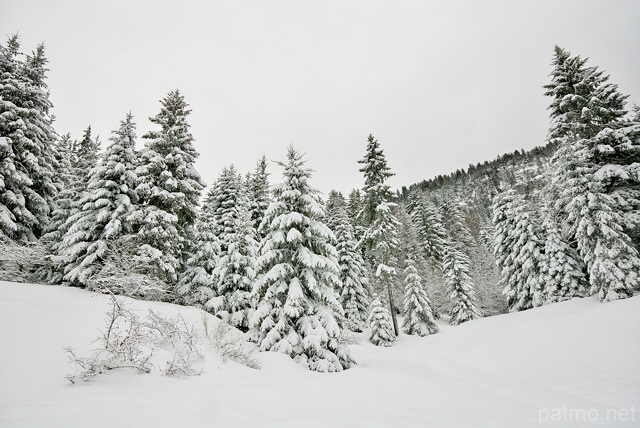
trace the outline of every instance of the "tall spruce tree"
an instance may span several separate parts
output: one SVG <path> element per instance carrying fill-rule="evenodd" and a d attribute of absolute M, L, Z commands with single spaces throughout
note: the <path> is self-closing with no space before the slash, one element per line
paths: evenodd
<path fill-rule="evenodd" d="M 386 180 L 394 175 L 387 165 L 386 157 L 377 140 L 370 134 L 367 143 L 365 157 L 357 162 L 364 165 L 359 171 L 364 174 L 365 182 L 363 190 L 363 194 L 359 216 L 365 227 L 370 226 L 377 217 L 378 206 L 391 200 L 393 195 L 388 184 L 385 184 Z"/>
<path fill-rule="evenodd" d="M 359 189 L 353 189 L 348 196 L 347 205 L 346 210 L 347 208 L 348 217 L 353 227 L 354 234 L 354 238 L 357 242 L 361 242 L 364 232 L 366 228 L 362 219 L 360 216 L 362 209 L 362 197 L 361 193 Z"/>
<path fill-rule="evenodd" d="M 394 302 L 393 289 L 397 274 L 396 266 L 397 264 L 396 253 L 399 245 L 398 236 L 398 230 L 400 223 L 391 210 L 397 206 L 392 202 L 380 203 L 377 209 L 377 213 L 374 221 L 365 232 L 362 241 L 369 242 L 371 246 L 369 252 L 371 259 L 376 267 L 375 284 L 377 291 L 386 292 L 389 305 L 389 310 L 393 324 L 395 335 L 399 333 Z"/>
<path fill-rule="evenodd" d="M 632 240 L 635 244 L 635 248 L 640 251 L 640 118 L 611 124 L 596 135 L 588 144 L 590 151 L 589 156 L 598 168 L 595 172 L 593 178 L 601 184 L 603 192 L 611 196 L 612 208 L 622 216 L 622 226 L 624 231 Z"/>
<path fill-rule="evenodd" d="M 544 244 L 544 255 L 542 267 L 542 279 L 545 289 L 545 302 L 551 303 L 565 300 L 575 297 L 582 297 L 587 295 L 588 287 L 584 264 L 577 251 L 567 241 L 561 228 L 551 209 L 546 209 L 544 213 L 543 229 L 546 236 Z"/>
<path fill-rule="evenodd" d="M 397 205 L 391 201 L 393 195 L 386 180 L 393 175 L 387 165 L 386 157 L 378 142 L 373 136 L 369 135 L 364 158 L 358 161 L 364 166 L 359 170 L 364 173 L 365 183 L 363 190 L 362 206 L 359 216 L 365 228 L 361 242 L 370 260 L 376 267 L 376 280 L 379 289 L 386 291 L 395 334 L 399 332 L 393 298 L 392 288 L 396 274 L 394 253 L 398 246 L 397 235 L 397 230 L 400 225 L 392 210 Z"/>
<path fill-rule="evenodd" d="M 221 251 L 219 241 L 215 232 L 215 224 L 211 206 L 210 196 L 208 196 L 199 210 L 195 225 L 194 237 L 192 241 L 192 249 L 186 261 L 185 266 L 179 277 L 175 290 L 178 303 L 202 307 L 213 298 L 218 296 L 218 284 L 216 270 Z"/>
<path fill-rule="evenodd" d="M 254 228 L 258 237 L 262 237 L 259 227 L 271 200 L 270 187 L 267 170 L 267 161 L 264 154 L 259 160 L 256 166 L 255 172 L 248 177 L 247 182 L 247 188 L 249 203 L 249 209 Z"/>
<path fill-rule="evenodd" d="M 447 245 L 443 258 L 443 271 L 445 276 L 445 280 L 450 290 L 450 297 L 452 304 L 450 315 L 450 324 L 455 325 L 481 317 L 481 315 L 477 307 L 475 295 L 471 278 L 469 274 L 470 268 L 470 261 L 467 255 L 453 245 Z"/>
<path fill-rule="evenodd" d="M 608 77 L 594 67 L 586 67 L 586 61 L 556 49 L 556 58 L 561 54 L 565 64 L 578 76 L 568 87 L 577 89 L 564 96 L 555 88 L 563 86 L 557 84 L 556 75 L 562 74 L 561 61 L 555 61 L 552 83 L 547 87 L 547 95 L 552 96 L 551 115 L 553 120 L 550 133 L 552 137 L 558 134 L 559 147 L 552 161 L 553 169 L 551 189 L 555 199 L 554 210 L 570 233 L 570 239 L 575 241 L 578 250 L 587 267 L 591 294 L 598 294 L 602 301 L 615 300 L 633 295 L 633 288 L 638 286 L 638 267 L 640 263 L 637 246 L 634 242 L 637 227 L 638 183 L 636 167 L 640 145 L 633 131 L 635 127 L 622 120 L 626 112 L 624 105 L 627 96 L 620 94 L 615 85 L 608 82 Z"/>
<path fill-rule="evenodd" d="M 259 302 L 251 321 L 252 335 L 262 349 L 284 353 L 309 369 L 322 372 L 346 370 L 354 364 L 347 346 L 342 340 L 339 322 L 343 312 L 334 290 L 340 286 L 339 269 L 336 250 L 332 243 L 336 238 L 329 228 L 323 223 L 324 211 L 318 192 L 307 183 L 312 173 L 305 167 L 301 156 L 290 146 L 288 153 L 288 162 L 284 165 L 284 183 L 274 189 L 274 200 L 267 211 L 261 227 L 267 232 L 260 245 L 260 255 L 257 265 L 261 278 L 253 290 Z"/>
<path fill-rule="evenodd" d="M 205 307 L 229 323 L 244 331 L 248 330 L 251 311 L 251 302 L 250 295 L 255 277 L 256 247 L 256 234 L 249 211 L 247 195 L 241 177 L 233 166 L 225 168 L 215 183 L 207 201 L 208 207 L 212 210 L 213 216 L 214 230 L 220 247 L 220 258 L 214 273 L 216 277 L 216 295 L 206 303 Z"/>
<path fill-rule="evenodd" d="M 133 230 L 129 218 L 138 200 L 135 190 L 137 186 L 135 142 L 136 142 L 135 127 L 132 116 L 129 112 L 121 123 L 119 129 L 113 132 L 110 144 L 100 158 L 98 164 L 90 170 L 87 188 L 78 204 L 78 211 L 67 220 L 64 234 L 58 253 L 63 264 L 64 280 L 78 285 L 87 286 L 90 278 L 102 269 L 110 243 L 123 236 L 132 234 Z"/>
<path fill-rule="evenodd" d="M 341 304 L 344 309 L 345 321 L 345 327 L 356 332 L 362 331 L 366 324 L 369 307 L 368 291 L 369 283 L 367 268 L 361 254 L 357 248 L 357 244 L 353 236 L 353 227 L 348 218 L 344 199 L 340 193 L 335 192 L 333 197 L 336 201 L 328 204 L 327 222 L 331 225 L 336 237 L 336 247 L 340 272 L 340 279 L 341 287 L 339 291 Z"/>
<path fill-rule="evenodd" d="M 439 209 L 425 199 L 424 195 L 414 195 L 411 199 L 411 216 L 416 228 L 423 252 L 427 258 L 440 263 L 444 252 L 444 248 L 446 244 L 447 232 L 444 227 Z"/>
<path fill-rule="evenodd" d="M 616 122 L 626 115 L 625 101 L 628 97 L 619 93 L 616 85 L 608 82 L 610 77 L 596 67 L 587 67 L 588 58 L 583 59 L 579 56 L 573 56 L 565 49 L 555 46 L 552 64 L 551 82 L 544 86 L 546 95 L 553 99 L 549 108 L 552 122 L 549 132 L 549 139 L 561 138 L 571 135 L 578 138 L 589 138 L 595 136 L 603 127 L 612 122 Z"/>
<path fill-rule="evenodd" d="M 543 304 L 544 300 L 543 276 L 542 272 L 543 242 L 540 237 L 538 228 L 527 211 L 522 197 L 513 190 L 509 190 L 497 196 L 494 203 L 494 215 L 493 219 L 494 229 L 494 254 L 498 265 L 501 269 L 501 282 L 504 287 L 503 293 L 507 298 L 507 303 L 510 311 L 519 311 Z"/>
<path fill-rule="evenodd" d="M 640 285 L 640 257 L 630 237 L 625 233 L 623 217 L 617 209 L 616 201 L 606 190 L 602 181 L 596 177 L 597 167 L 591 160 L 592 152 L 587 140 L 583 139 L 573 143 L 571 148 L 575 149 L 571 162 L 574 173 L 569 180 L 564 180 L 564 192 L 569 195 L 566 207 L 569 225 L 573 225 L 578 250 L 587 267 L 590 285 L 590 294 L 598 294 L 600 301 L 610 301 L 633 296 L 633 289 Z"/>
<path fill-rule="evenodd" d="M 162 107 L 159 113 L 149 120 L 161 128 L 156 131 L 152 131 L 142 136 L 147 140 L 146 148 L 141 154 L 141 163 L 137 171 L 140 182 L 136 190 L 141 200 L 143 206 L 132 215 L 140 242 L 140 254 L 155 267 L 155 275 L 169 283 L 174 283 L 192 245 L 198 202 L 204 184 L 194 165 L 198 154 L 193 145 L 194 140 L 190 132 L 187 117 L 190 112 L 182 94 L 176 90 L 171 92 L 161 101 Z"/>
<path fill-rule="evenodd" d="M 40 237 L 54 207 L 54 195 L 56 194 L 58 178 L 55 173 L 58 167 L 55 150 L 57 136 L 52 126 L 53 118 L 46 82 L 47 62 L 44 45 L 40 45 L 22 61 L 18 35 L 10 36 L 5 45 L 0 45 L 0 236 L 22 241 L 32 241 Z"/>

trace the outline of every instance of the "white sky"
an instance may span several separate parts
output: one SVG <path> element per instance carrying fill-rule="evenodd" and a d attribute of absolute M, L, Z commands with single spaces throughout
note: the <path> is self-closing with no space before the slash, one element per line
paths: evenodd
<path fill-rule="evenodd" d="M 49 83 L 58 132 L 78 137 L 89 124 L 100 135 L 105 147 L 107 138 L 130 109 L 137 120 L 139 137 L 152 127 L 148 119 L 160 110 L 159 100 L 171 90 L 179 87 L 193 111 L 190 120 L 200 157 L 196 167 L 210 185 L 226 165 L 233 163 L 242 172 L 250 171 L 263 153 L 271 160 L 284 160 L 288 143 L 307 154 L 308 166 L 316 170 L 312 184 L 326 193 L 332 188 L 345 192 L 364 183 L 357 162 L 363 155 L 369 132 L 380 141 L 395 176 L 389 181 L 394 189 L 493 158 L 502 153 L 543 144 L 549 120 L 542 85 L 547 83 L 554 43 L 583 56 L 609 73 L 622 92 L 640 104 L 640 1 L 537 0 L 523 1 L 290 0 L 177 1 L 139 0 L 80 1 L 62 0 L 0 0 L 0 37 L 19 32 L 25 53 L 44 40 L 50 61 Z M 281 181 L 281 168 L 271 165 L 272 183 Z"/>

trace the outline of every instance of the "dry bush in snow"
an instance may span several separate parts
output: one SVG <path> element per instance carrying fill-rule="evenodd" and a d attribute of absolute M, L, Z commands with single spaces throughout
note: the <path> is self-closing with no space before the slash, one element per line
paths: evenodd
<path fill-rule="evenodd" d="M 248 343 L 245 339 L 243 334 L 226 323 L 222 322 L 218 322 L 216 326 L 212 326 L 210 322 L 211 315 L 204 313 L 202 315 L 202 322 L 206 338 L 212 346 L 222 358 L 224 361 L 231 360 L 254 369 L 260 369 L 260 362 L 253 356 L 255 352 L 255 345 Z"/>
<path fill-rule="evenodd" d="M 196 367 L 204 360 L 203 350 L 210 347 L 222 357 L 223 361 L 231 360 L 255 369 L 260 368 L 258 361 L 253 357 L 255 346 L 246 342 L 242 333 L 207 313 L 202 312 L 202 322 L 189 325 L 182 315 L 172 318 L 164 317 L 150 309 L 143 320 L 137 315 L 120 299 L 111 294 L 111 306 L 107 314 L 105 327 L 93 342 L 95 346 L 89 352 L 87 356 L 80 356 L 70 347 L 66 347 L 64 351 L 72 364 L 76 366 L 76 372 L 65 377 L 72 383 L 80 381 L 88 382 L 98 375 L 112 370 L 125 368 L 134 369 L 141 373 L 159 372 L 168 376 L 190 376 L 202 374 L 202 369 Z"/>
<path fill-rule="evenodd" d="M 44 247 L 38 242 L 19 243 L 4 237 L 0 237 L 0 280 L 19 282 L 39 282 L 36 272 L 43 264 L 46 254 Z"/>
<path fill-rule="evenodd" d="M 131 368 L 141 373 L 148 373 L 155 369 L 168 376 L 188 376 L 201 374 L 202 370 L 194 369 L 193 364 L 203 359 L 198 342 L 198 336 L 193 327 L 189 327 L 181 315 L 174 319 L 164 318 L 151 310 L 143 321 L 126 306 L 124 302 L 111 295 L 111 307 L 107 314 L 106 326 L 94 342 L 98 345 L 85 357 L 78 356 L 72 348 L 68 347 L 64 350 L 70 360 L 78 369 L 76 373 L 65 376 L 72 384 L 79 380 L 90 381 L 96 376 L 114 369 Z M 164 365 L 159 364 L 154 357 L 161 353 L 167 353 L 169 357 Z"/>
<path fill-rule="evenodd" d="M 132 237 L 123 237 L 113 241 L 108 241 L 102 269 L 88 280 L 88 288 L 95 291 L 110 294 L 124 295 L 147 300 L 164 301 L 170 300 L 169 285 L 152 275 L 152 269 L 147 260 L 137 254 L 138 243 Z"/>

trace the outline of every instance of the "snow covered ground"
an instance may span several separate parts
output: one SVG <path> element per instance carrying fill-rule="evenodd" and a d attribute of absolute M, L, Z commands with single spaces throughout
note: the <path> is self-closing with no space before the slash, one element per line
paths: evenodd
<path fill-rule="evenodd" d="M 123 370 L 97 377 L 93 383 L 70 384 L 63 376 L 74 371 L 62 350 L 67 344 L 85 350 L 103 326 L 109 299 L 79 289 L 0 282 L 0 427 L 156 427 L 459 427 L 608 426 L 625 427 L 640 426 L 640 297 L 604 304 L 591 299 L 579 299 L 518 313 L 477 320 L 455 327 L 442 326 L 442 332 L 426 338 L 403 336 L 390 348 L 377 348 L 364 340 L 350 348 L 359 365 L 340 374 L 323 374 L 307 371 L 286 357 L 272 353 L 257 353 L 263 369 L 255 370 L 208 355 L 204 375 L 180 379 Z M 144 312 L 148 308 L 171 317 L 179 313 L 195 323 L 202 317 L 197 310 L 172 305 L 128 300 L 132 308 Z"/>

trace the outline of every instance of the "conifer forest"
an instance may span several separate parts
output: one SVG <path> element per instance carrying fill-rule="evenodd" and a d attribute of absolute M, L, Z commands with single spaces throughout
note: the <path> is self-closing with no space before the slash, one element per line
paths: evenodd
<path fill-rule="evenodd" d="M 397 171 L 384 152 L 393 143 L 369 134 L 352 143 L 361 146 L 361 158 L 352 167 L 361 174 L 361 186 L 346 193 L 336 190 L 323 193 L 314 186 L 313 160 L 290 144 L 283 142 L 280 159 L 255 158 L 255 169 L 243 172 L 230 162 L 212 183 L 205 183 L 195 165 L 204 144 L 191 133 L 189 101 L 179 88 L 158 96 L 157 113 L 148 120 L 125 110 L 109 135 L 98 137 L 89 123 L 85 129 L 57 129 L 47 78 L 49 58 L 44 44 L 26 48 L 18 34 L 8 36 L 0 45 L 0 281 L 61 286 L 111 298 L 110 323 L 128 322 L 128 334 L 110 329 L 101 336 L 110 357 L 83 357 L 71 347 L 64 352 L 82 371 L 67 378 L 73 383 L 90 380 L 108 370 L 134 367 L 140 372 L 155 371 L 141 349 L 173 349 L 176 354 L 162 374 L 194 376 L 201 352 L 185 319 L 167 320 L 150 309 L 148 319 L 130 312 L 121 300 L 163 302 L 217 320 L 202 327 L 225 358 L 256 368 L 255 355 L 272 351 L 315 373 L 366 370 L 353 346 L 363 343 L 375 349 L 400 347 L 405 337 L 439 337 L 483 320 L 546 307 L 549 314 L 567 302 L 593 301 L 601 311 L 640 292 L 640 108 L 586 52 L 573 52 L 562 46 L 549 47 L 550 74 L 540 92 L 547 97 L 549 124 L 547 138 L 532 150 L 518 150 L 438 176 L 393 189 L 388 181 Z M 126 350 L 121 344 L 134 338 L 136 344 Z M 152 130 L 139 136 L 139 123 Z M 236 341 L 219 342 L 233 334 Z M 247 345 L 256 351 L 243 353 Z"/>

